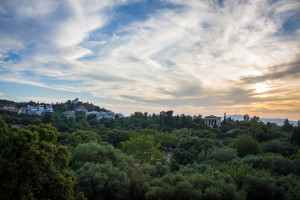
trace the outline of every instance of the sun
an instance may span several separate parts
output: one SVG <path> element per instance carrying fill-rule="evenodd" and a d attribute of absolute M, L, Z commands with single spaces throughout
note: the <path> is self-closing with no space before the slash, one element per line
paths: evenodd
<path fill-rule="evenodd" d="M 267 84 L 263 83 L 258 83 L 256 84 L 255 84 L 254 88 L 257 93 L 262 93 L 267 91 L 268 89 Z"/>

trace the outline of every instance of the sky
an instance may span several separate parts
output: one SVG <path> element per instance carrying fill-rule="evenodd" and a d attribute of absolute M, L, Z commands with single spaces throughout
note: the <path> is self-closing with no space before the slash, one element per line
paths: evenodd
<path fill-rule="evenodd" d="M 296 0 L 118 0 L 13 0 L 0 0 L 0 99 L 19 101 L 61 102 L 78 97 L 81 101 L 88 101 L 105 108 L 128 115 L 136 111 L 155 113 L 172 109 L 177 114 L 204 115 L 243 114 L 248 114 L 252 116 L 288 118 L 292 120 L 300 120 L 300 2 Z"/>

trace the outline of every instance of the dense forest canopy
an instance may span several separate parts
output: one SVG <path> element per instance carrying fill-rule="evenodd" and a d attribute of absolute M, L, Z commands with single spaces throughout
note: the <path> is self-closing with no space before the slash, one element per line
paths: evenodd
<path fill-rule="evenodd" d="M 271 123 L 265 124 L 259 121 L 259 117 L 250 118 L 246 114 L 243 121 L 235 121 L 229 118 L 224 118 L 220 127 L 210 127 L 204 124 L 203 116 L 174 115 L 172 111 L 163 111 L 158 114 L 152 114 L 137 112 L 128 117 L 117 117 L 113 119 L 97 119 L 93 116 L 80 112 L 76 113 L 76 117 L 69 117 L 63 112 L 72 108 L 72 102 L 53 104 L 54 113 L 41 116 L 25 114 L 18 114 L 14 112 L 0 110 L 0 199 L 204 199 L 239 199 L 243 200 L 276 199 L 300 199 L 300 123 L 296 126 L 291 125 L 287 119 L 282 127 Z M 88 103 L 84 103 L 89 111 L 97 110 L 108 111 Z M 1 101 L 2 106 L 14 103 Z M 23 107 L 22 103 L 12 105 Z"/>

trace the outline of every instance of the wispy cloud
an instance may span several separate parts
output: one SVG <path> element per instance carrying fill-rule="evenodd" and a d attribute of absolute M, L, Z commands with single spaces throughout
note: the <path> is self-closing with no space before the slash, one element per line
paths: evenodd
<path fill-rule="evenodd" d="M 126 5 L 136 4 L 139 2 L 122 0 L 110 1 L 52 1 L 5 1 L 0 7 L 1 31 L 0 52 L 1 56 L 0 73 L 7 77 L 0 81 L 11 81 L 68 91 L 80 92 L 85 91 L 97 97 L 121 100 L 125 102 L 136 102 L 138 107 L 169 108 L 178 109 L 183 106 L 189 107 L 196 112 L 217 112 L 228 109 L 234 112 L 242 112 L 246 108 L 253 110 L 256 105 L 267 112 L 278 109 L 273 102 L 284 102 L 290 110 L 300 103 L 296 99 L 300 93 L 297 88 L 300 84 L 297 78 L 299 74 L 300 34 L 300 3 L 296 1 L 239 1 L 163 0 L 159 2 L 170 5 L 147 14 L 145 18 L 133 20 L 128 23 L 112 24 L 118 22 L 116 9 Z M 59 80 L 59 84 L 47 81 L 44 77 Z M 19 59 L 10 58 L 13 54 L 20 55 Z M 115 27 L 107 33 L 107 26 Z M 286 99 L 286 94 L 291 95 L 291 99 Z"/>

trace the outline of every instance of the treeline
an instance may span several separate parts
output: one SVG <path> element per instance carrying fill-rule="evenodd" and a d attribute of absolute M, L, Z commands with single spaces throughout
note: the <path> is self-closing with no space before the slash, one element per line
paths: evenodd
<path fill-rule="evenodd" d="M 100 108 L 100 107 L 88 102 L 79 102 L 75 104 L 70 100 L 69 100 L 64 103 L 59 103 L 59 102 L 52 104 L 53 109 L 58 112 L 61 113 L 65 111 L 72 110 L 80 106 L 85 106 L 88 110 L 89 111 L 108 112 L 110 112 L 111 111 L 104 108 Z M 32 102 L 34 101 L 26 102 L 17 102 L 6 100 L 0 100 L 0 108 L 4 107 L 5 106 L 13 106 L 18 108 L 25 107 L 28 105 L 33 106 L 42 105 L 46 105 L 46 103 L 38 102 Z M 47 105 L 49 105 L 48 103 Z"/>
<path fill-rule="evenodd" d="M 19 114 L 8 111 L 0 110 L 0 113 L 6 121 L 10 124 L 17 124 L 26 125 L 33 124 L 37 125 L 41 123 L 51 123 L 57 128 L 59 132 L 71 132 L 78 129 L 84 129 L 95 130 L 101 125 L 107 128 L 113 129 L 128 130 L 139 130 L 147 128 L 165 132 L 166 131 L 171 132 L 177 129 L 185 128 L 197 130 L 202 129 L 210 129 L 204 123 L 204 121 L 201 115 L 196 116 L 184 115 L 185 114 L 173 116 L 173 111 L 163 111 L 158 114 L 152 114 L 137 112 L 128 117 L 123 117 L 119 119 L 118 114 L 115 119 L 109 119 L 105 118 L 100 120 L 97 119 L 95 114 L 91 114 L 87 116 L 83 111 L 75 112 L 75 117 L 70 117 L 62 112 L 57 110 L 53 105 L 55 112 L 52 114 L 47 114 L 42 117 L 35 115 L 23 114 Z M 65 106 L 63 110 L 69 109 L 69 107 Z M 65 104 L 60 104 L 63 108 Z M 75 104 L 70 104 L 71 106 Z"/>
<path fill-rule="evenodd" d="M 21 120 L 23 116 L 5 112 L 1 112 L 0 127 L 0 199 L 154 199 L 234 199 L 238 200 L 281 199 L 300 199 L 300 122 L 297 127 L 291 126 L 287 119 L 283 127 L 270 123 L 264 124 L 256 117 L 251 119 L 245 116 L 243 121 L 236 121 L 229 119 L 223 120 L 221 128 L 211 128 L 204 125 L 202 117 L 198 116 L 173 115 L 172 111 L 150 115 L 138 112 L 129 117 L 116 119 L 94 120 L 94 118 L 70 119 L 60 113 L 53 115 L 50 124 L 41 123 L 44 119 L 40 119 L 40 123 L 25 126 L 19 129 L 13 127 L 12 121 Z M 59 131 L 59 123 L 68 125 L 68 131 Z"/>
<path fill-rule="evenodd" d="M 93 103 L 85 102 L 79 102 L 75 104 L 70 100 L 66 101 L 68 102 L 62 103 L 58 103 L 52 104 L 53 109 L 57 112 L 63 113 L 62 112 L 70 110 L 74 110 L 76 108 L 80 106 L 84 106 L 85 107 L 91 112 L 92 111 L 105 112 L 109 112 L 111 111 L 104 108 L 101 108 L 98 106 L 91 104 Z"/>

